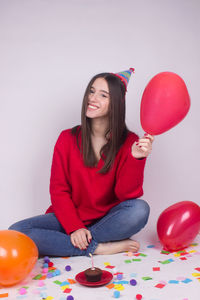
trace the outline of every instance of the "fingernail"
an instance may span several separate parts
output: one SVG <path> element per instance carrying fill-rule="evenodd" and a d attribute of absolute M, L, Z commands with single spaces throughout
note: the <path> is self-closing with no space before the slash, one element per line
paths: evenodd
<path fill-rule="evenodd" d="M 137 141 L 136 145 L 140 144 L 138 143 Z"/>
<path fill-rule="evenodd" d="M 145 133 L 144 136 L 147 136 L 149 134 Z"/>

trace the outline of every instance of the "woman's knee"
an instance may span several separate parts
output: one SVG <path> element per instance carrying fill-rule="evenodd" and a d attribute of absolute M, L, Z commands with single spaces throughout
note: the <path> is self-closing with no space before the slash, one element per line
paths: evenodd
<path fill-rule="evenodd" d="M 148 203 L 145 200 L 141 199 L 134 199 L 133 202 L 133 204 L 129 210 L 129 221 L 134 223 L 133 224 L 135 225 L 135 223 L 140 224 L 141 224 L 141 227 L 144 227 L 146 224 L 148 220 L 150 212 L 150 207 Z"/>
<path fill-rule="evenodd" d="M 29 220 L 22 220 L 20 221 L 19 221 L 11 225 L 8 229 L 11 230 L 15 230 L 23 233 L 30 229 L 30 225 L 28 221 Z"/>
<path fill-rule="evenodd" d="M 136 205 L 136 209 L 139 215 L 141 215 L 141 217 L 147 220 L 148 220 L 148 219 L 150 212 L 150 208 L 149 204 L 145 201 L 146 200 L 140 199 L 135 200 L 137 201 Z"/>

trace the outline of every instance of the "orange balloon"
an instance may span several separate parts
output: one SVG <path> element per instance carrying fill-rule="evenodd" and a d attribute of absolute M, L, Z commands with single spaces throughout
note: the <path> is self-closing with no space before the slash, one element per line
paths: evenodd
<path fill-rule="evenodd" d="M 20 232 L 13 230 L 1 230 L 0 233 L 0 284 L 4 286 L 9 286 L 14 285 L 26 278 L 26 277 L 30 272 L 33 268 L 38 258 L 38 251 L 37 247 L 31 238 L 24 234 Z"/>

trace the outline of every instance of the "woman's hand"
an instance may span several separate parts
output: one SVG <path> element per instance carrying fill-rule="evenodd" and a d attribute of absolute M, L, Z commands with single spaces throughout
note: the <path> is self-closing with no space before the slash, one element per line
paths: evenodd
<path fill-rule="evenodd" d="M 154 136 L 153 136 L 149 134 L 144 134 L 144 136 L 136 142 L 133 143 L 131 151 L 133 156 L 137 159 L 141 159 L 147 157 L 151 152 L 152 148 L 152 144 L 154 140 Z"/>
<path fill-rule="evenodd" d="M 92 236 L 89 230 L 85 229 L 86 228 L 82 228 L 75 231 L 70 235 L 71 241 L 74 247 L 78 247 L 81 250 L 85 250 L 89 244 L 92 238 Z"/>

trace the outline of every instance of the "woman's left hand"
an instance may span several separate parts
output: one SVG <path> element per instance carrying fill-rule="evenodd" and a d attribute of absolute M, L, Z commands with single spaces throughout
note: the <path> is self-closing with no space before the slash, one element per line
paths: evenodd
<path fill-rule="evenodd" d="M 153 136 L 149 134 L 144 134 L 144 136 L 136 142 L 133 143 L 131 150 L 132 155 L 137 159 L 141 159 L 147 157 L 151 152 L 152 148 L 152 144 L 154 140 L 154 136 Z"/>

